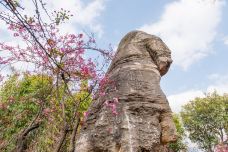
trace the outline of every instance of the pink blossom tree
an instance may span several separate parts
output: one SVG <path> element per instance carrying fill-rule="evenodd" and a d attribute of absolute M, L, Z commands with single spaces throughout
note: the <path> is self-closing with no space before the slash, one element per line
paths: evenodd
<path fill-rule="evenodd" d="M 100 84 L 100 88 L 104 88 L 108 81 L 104 74 L 104 67 L 109 62 L 112 57 L 112 49 L 110 48 L 106 50 L 98 48 L 94 37 L 83 33 L 75 34 L 68 34 L 62 35 L 60 32 L 59 25 L 67 20 L 72 16 L 69 11 L 62 9 L 59 11 L 54 11 L 51 16 L 46 9 L 46 4 L 41 0 L 32 0 L 35 13 L 35 16 L 23 15 L 24 7 L 15 0 L 1 0 L 0 5 L 5 8 L 0 13 L 0 19 L 8 25 L 8 29 L 15 38 L 15 41 L 20 40 L 27 45 L 23 46 L 19 45 L 15 46 L 0 42 L 0 54 L 7 54 L 0 57 L 0 66 L 3 67 L 19 62 L 26 63 L 34 66 L 33 70 L 27 70 L 27 73 L 38 74 L 45 74 L 53 79 L 53 85 L 56 89 L 55 96 L 61 106 L 61 116 L 64 122 L 61 135 L 55 150 L 59 152 L 68 133 L 71 132 L 71 151 L 74 151 L 75 147 L 75 138 L 78 128 L 80 122 L 80 118 L 78 110 L 81 104 L 91 95 L 95 97 L 95 93 L 104 94 L 104 89 L 98 90 Z M 24 129 L 18 136 L 17 151 L 23 151 L 26 144 L 25 140 L 28 134 L 33 130 L 39 127 L 40 123 L 40 116 L 43 112 L 46 116 L 50 113 L 51 109 L 45 109 L 44 105 L 46 101 L 40 101 L 40 110 L 37 115 L 27 128 Z M 88 81 L 88 89 L 87 87 L 88 96 L 77 102 L 74 95 L 81 90 L 80 86 L 83 81 Z M 65 102 L 66 98 L 71 98 L 74 102 L 73 109 L 74 113 L 71 120 L 67 120 L 66 113 L 66 106 Z M 98 55 L 103 57 L 102 63 L 96 59 Z M 106 105 L 110 107 L 114 110 L 115 105 L 110 103 Z M 43 17 L 45 14 L 49 21 L 44 21 Z M 95 57 L 90 57 L 90 53 Z M 44 13 L 40 13 L 42 9 Z M 73 125 L 69 123 L 73 121 Z M 115 99 L 116 103 L 119 100 Z"/>

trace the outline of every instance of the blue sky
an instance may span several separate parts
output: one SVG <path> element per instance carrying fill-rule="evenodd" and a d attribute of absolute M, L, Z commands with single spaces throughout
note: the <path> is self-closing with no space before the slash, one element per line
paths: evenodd
<path fill-rule="evenodd" d="M 158 1 L 152 0 L 151 1 L 145 0 L 126 0 L 118 1 L 110 0 L 106 2 L 106 8 L 99 17 L 104 31 L 101 42 L 110 42 L 116 46 L 123 35 L 132 30 L 138 29 L 160 36 L 172 51 L 174 62 L 168 74 L 162 78 L 161 85 L 169 100 L 173 111 L 179 112 L 181 106 L 197 96 L 202 97 L 204 92 L 210 92 L 216 89 L 221 94 L 228 92 L 228 73 L 227 69 L 228 63 L 228 49 L 227 39 L 228 31 L 228 12 L 227 5 L 228 1 L 200 0 L 162 0 Z"/>
<path fill-rule="evenodd" d="M 178 112 L 180 111 L 182 105 L 198 96 L 202 97 L 204 92 L 211 92 L 216 89 L 221 94 L 228 92 L 228 73 L 227 69 L 228 63 L 227 56 L 228 58 L 228 11 L 227 6 L 228 1 L 224 0 L 149 0 L 151 1 L 145 0 L 97 0 L 103 7 L 99 11 L 94 23 L 99 25 L 101 31 L 97 31 L 92 28 L 88 29 L 102 34 L 97 34 L 99 44 L 104 46 L 110 43 L 114 46 L 117 47 L 120 40 L 126 33 L 132 30 L 139 29 L 149 33 L 160 36 L 172 51 L 174 62 L 168 74 L 162 78 L 161 85 L 169 100 L 173 111 Z M 91 1 L 87 1 L 89 5 Z"/>
<path fill-rule="evenodd" d="M 82 30 L 95 33 L 99 46 L 106 47 L 110 42 L 116 48 L 121 38 L 127 33 L 132 30 L 139 29 L 144 31 L 161 37 L 171 50 L 174 62 L 168 74 L 163 77 L 161 81 L 161 86 L 168 98 L 171 106 L 174 112 L 179 112 L 182 105 L 198 96 L 202 97 L 204 92 L 210 92 L 215 89 L 221 94 L 228 92 L 228 73 L 227 69 L 228 63 L 228 4 L 228 0 L 72 0 L 64 3 L 62 0 L 51 1 L 47 0 L 48 4 L 50 10 L 64 8 L 71 11 L 74 15 L 70 22 L 62 26 L 62 32 L 76 33 Z M 3 23 L 0 21 L 0 41 L 13 41 L 9 36 Z M 28 7 L 27 11 L 31 13 L 28 0 L 22 2 Z"/>

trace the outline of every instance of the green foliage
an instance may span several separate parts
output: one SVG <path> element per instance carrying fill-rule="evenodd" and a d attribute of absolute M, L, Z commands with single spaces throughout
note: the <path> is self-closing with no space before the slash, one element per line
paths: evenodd
<path fill-rule="evenodd" d="M 51 80 L 48 78 L 40 75 L 34 76 L 25 75 L 21 80 L 19 75 L 15 74 L 10 76 L 8 80 L 4 83 L 0 91 L 0 98 L 1 96 L 0 102 L 1 106 L 0 111 L 0 139 L 4 141 L 8 141 L 9 146 L 4 150 L 7 151 L 13 150 L 10 148 L 14 148 L 15 143 L 17 134 L 21 132 L 32 120 L 36 114 L 39 110 L 39 102 L 41 99 L 40 93 L 47 97 L 51 93 L 47 89 Z M 45 84 L 46 88 L 40 86 Z"/>
<path fill-rule="evenodd" d="M 52 89 L 52 79 L 50 77 L 42 75 L 24 75 L 24 77 L 22 81 L 20 82 L 19 89 L 20 87 L 19 93 L 21 97 L 25 97 L 28 96 L 32 97 L 36 99 L 46 99 L 51 93 Z"/>
<path fill-rule="evenodd" d="M 175 152 L 186 151 L 186 146 L 183 140 L 184 140 L 184 139 L 186 135 L 185 136 L 185 131 L 180 119 L 179 115 L 175 114 L 173 116 L 173 120 L 175 124 L 178 136 L 178 140 L 176 142 L 172 143 L 169 144 L 169 148 L 173 150 Z"/>
<path fill-rule="evenodd" d="M 88 92 L 88 81 L 83 81 L 81 84 L 80 88 L 81 88 L 80 92 L 76 94 L 76 98 L 80 103 L 81 101 L 80 107 L 79 105 L 79 109 L 78 113 L 79 112 L 82 114 L 87 111 L 89 107 L 92 102 L 92 98 L 90 94 Z"/>
<path fill-rule="evenodd" d="M 209 152 L 212 152 L 214 148 L 219 142 L 223 142 L 228 130 L 228 97 L 226 96 L 220 96 L 215 92 L 211 94 L 207 94 L 205 98 L 197 98 L 186 105 L 183 108 L 181 115 L 184 125 L 184 126 L 189 133 L 189 137 L 192 141 L 197 143 L 200 147 L 201 148 Z"/>
<path fill-rule="evenodd" d="M 7 102 L 10 97 L 12 96 L 16 97 L 17 95 L 18 94 L 14 91 L 17 89 L 18 84 L 16 83 L 18 83 L 17 79 L 18 81 L 18 76 L 19 75 L 15 74 L 11 76 L 10 76 L 8 80 L 8 81 L 5 82 L 2 87 L 0 91 L 1 104 L 2 103 Z"/>
<path fill-rule="evenodd" d="M 36 116 L 39 111 L 41 107 L 41 103 L 44 102 L 43 110 L 38 120 L 42 123 L 39 128 L 31 132 L 28 137 L 27 141 L 28 147 L 28 151 L 43 151 L 52 152 L 58 142 L 64 122 L 62 117 L 62 113 L 61 104 L 58 99 L 64 99 L 65 110 L 66 118 L 70 128 L 73 128 L 74 123 L 72 120 L 73 117 L 77 116 L 83 117 L 83 113 L 88 110 L 88 108 L 92 101 L 91 95 L 88 92 L 88 82 L 84 80 L 81 84 L 80 89 L 77 93 L 73 93 L 72 96 L 66 96 L 64 84 L 58 87 L 59 93 L 59 97 L 56 96 L 57 90 L 55 84 L 51 78 L 47 76 L 43 75 L 33 75 L 25 74 L 21 76 L 14 74 L 8 78 L 8 80 L 4 83 L 0 89 L 0 151 L 7 152 L 11 151 L 15 148 L 17 136 L 25 129 L 26 129 Z M 67 136 L 62 150 L 67 151 L 68 146 L 69 144 L 70 136 Z M 75 107 L 78 106 L 78 109 L 75 113 Z"/>

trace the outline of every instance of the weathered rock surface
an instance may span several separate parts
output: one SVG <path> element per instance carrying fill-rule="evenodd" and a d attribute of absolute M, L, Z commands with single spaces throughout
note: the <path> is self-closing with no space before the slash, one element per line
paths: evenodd
<path fill-rule="evenodd" d="M 114 87 L 112 84 L 106 88 L 106 95 L 97 99 L 90 108 L 87 120 L 82 128 L 76 144 L 76 152 L 166 152 L 165 144 L 176 140 L 175 126 L 172 120 L 171 111 L 166 97 L 160 87 L 160 79 L 162 75 L 166 74 L 172 61 L 171 58 L 171 53 L 167 46 L 163 43 L 161 39 L 155 36 L 139 31 L 132 31 L 123 38 L 120 43 L 116 54 L 109 68 L 108 73 L 109 79 L 114 82 Z M 117 103 L 115 98 L 119 98 Z M 115 114 L 115 105 L 116 109 L 117 114 Z"/>

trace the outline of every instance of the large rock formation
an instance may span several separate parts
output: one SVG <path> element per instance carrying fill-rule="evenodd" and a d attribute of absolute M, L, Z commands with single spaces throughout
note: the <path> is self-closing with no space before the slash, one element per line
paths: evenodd
<path fill-rule="evenodd" d="M 167 72 L 172 61 L 170 51 L 160 38 L 140 31 L 132 31 L 123 38 L 120 43 L 116 54 L 107 72 L 110 81 L 114 82 L 114 85 L 110 85 L 105 89 L 106 95 L 97 99 L 90 108 L 87 120 L 81 129 L 81 131 L 76 144 L 76 152 L 165 152 L 165 144 L 176 140 L 176 135 L 174 123 L 173 124 L 171 113 L 172 113 L 166 98 L 160 87 L 160 78 Z"/>

